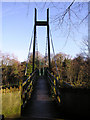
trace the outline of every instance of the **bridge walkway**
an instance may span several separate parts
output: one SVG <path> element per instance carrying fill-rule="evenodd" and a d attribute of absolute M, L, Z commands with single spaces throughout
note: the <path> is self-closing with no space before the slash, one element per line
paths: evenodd
<path fill-rule="evenodd" d="M 61 107 L 58 107 L 57 103 L 53 100 L 52 99 L 49 94 L 48 91 L 49 91 L 48 88 L 48 84 L 46 79 L 42 76 L 37 80 L 37 83 L 36 83 L 34 91 L 33 91 L 31 99 L 29 100 L 27 106 L 26 105 L 23 111 L 22 110 L 22 115 L 23 117 L 38 118 L 44 118 L 42 119 L 47 118 L 51 118 L 49 119 L 54 118 L 61 118 L 62 115 L 63 117 L 62 113 L 62 109 L 59 108 Z"/>

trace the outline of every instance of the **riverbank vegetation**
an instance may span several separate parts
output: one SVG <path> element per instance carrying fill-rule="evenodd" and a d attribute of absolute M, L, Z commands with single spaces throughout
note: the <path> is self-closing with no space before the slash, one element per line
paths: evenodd
<path fill-rule="evenodd" d="M 51 66 L 53 74 L 57 77 L 58 76 L 60 81 L 65 81 L 74 86 L 79 87 L 90 87 L 89 72 L 90 69 L 89 64 L 90 61 L 88 57 L 84 57 L 82 54 L 78 54 L 75 58 L 72 59 L 70 56 L 63 53 L 59 53 L 52 57 L 51 60 Z M 10 54 L 2 54 L 2 58 L 1 62 L 2 66 L 2 85 L 4 86 L 21 85 L 22 82 L 25 76 L 26 65 L 26 61 L 22 62 L 20 62 L 13 56 L 8 55 Z M 46 64 L 44 59 L 40 54 L 37 61 L 37 57 L 35 60 L 35 67 L 37 67 L 37 63 L 39 63 L 39 68 L 40 66 L 41 65 L 48 64 L 48 61 Z M 32 71 L 32 53 L 29 60 L 29 61 L 27 65 L 27 77 Z M 56 64 L 55 62 L 56 60 Z"/>

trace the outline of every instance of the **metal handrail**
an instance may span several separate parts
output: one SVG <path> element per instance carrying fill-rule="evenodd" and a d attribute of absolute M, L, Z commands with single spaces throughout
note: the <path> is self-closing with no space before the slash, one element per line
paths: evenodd
<path fill-rule="evenodd" d="M 60 85 L 58 84 L 58 80 L 49 72 L 49 70 L 47 70 L 47 76 L 50 79 L 48 80 L 50 85 L 50 86 L 54 92 L 54 93 L 56 100 L 60 103 L 60 92 L 58 88 Z M 53 80 L 55 80 L 55 85 Z M 53 77 L 51 78 L 51 77 Z M 52 80 L 52 79 L 54 79 Z"/>
<path fill-rule="evenodd" d="M 49 75 L 48 77 L 53 85 L 54 85 L 54 83 L 50 77 Z"/>
<path fill-rule="evenodd" d="M 22 86 L 24 86 L 30 78 L 32 76 L 30 76 L 26 79 L 27 80 L 23 82 Z"/>
<path fill-rule="evenodd" d="M 46 71 L 55 79 L 57 78 L 53 77 L 55 76 L 51 74 L 49 70 Z"/>
<path fill-rule="evenodd" d="M 66 85 L 68 86 L 66 87 L 74 87 L 68 83 L 64 81 L 62 82 Z M 50 75 L 51 76 L 57 81 L 58 84 L 58 80 L 53 76 L 55 75 L 52 75 L 49 71 L 48 69 L 47 71 Z"/>
<path fill-rule="evenodd" d="M 31 85 L 32 80 L 29 85 L 28 85 L 26 89 L 23 93 L 22 95 L 24 95 L 27 91 L 28 89 Z"/>
<path fill-rule="evenodd" d="M 30 76 L 26 79 L 27 80 L 23 82 L 22 87 L 22 107 L 24 107 L 27 102 L 27 101 L 30 97 L 32 92 L 32 90 L 34 83 L 35 76 L 37 75 L 38 71 L 38 69 L 37 69 L 30 75 L 32 76 Z M 27 95 L 31 94 L 30 95 L 30 96 Z M 31 87 L 30 88 L 30 86 L 31 86 Z"/>
<path fill-rule="evenodd" d="M 68 85 L 65 87 L 72 87 L 70 88 L 74 87 L 68 83 L 64 81 L 62 82 L 66 85 Z"/>
<path fill-rule="evenodd" d="M 35 74 L 36 70 L 30 75 L 32 76 L 30 76 L 26 79 L 27 80 L 23 82 L 22 86 L 24 86 L 31 77 Z"/>

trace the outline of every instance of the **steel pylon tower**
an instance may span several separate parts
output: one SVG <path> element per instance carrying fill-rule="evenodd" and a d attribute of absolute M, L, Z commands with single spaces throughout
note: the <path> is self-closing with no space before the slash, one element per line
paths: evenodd
<path fill-rule="evenodd" d="M 35 21 L 34 26 L 34 36 L 33 49 L 33 64 L 32 73 L 34 70 L 35 56 L 35 49 L 36 35 L 36 26 L 47 26 L 47 32 L 48 46 L 48 58 L 49 66 L 49 70 L 51 68 L 50 61 L 50 44 L 49 31 L 49 7 L 47 10 L 47 20 L 45 21 L 37 21 L 37 9 L 35 7 L 35 18 L 34 23 Z"/>

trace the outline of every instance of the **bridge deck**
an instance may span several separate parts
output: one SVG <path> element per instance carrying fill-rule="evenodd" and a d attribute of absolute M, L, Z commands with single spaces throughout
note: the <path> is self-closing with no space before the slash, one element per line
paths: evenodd
<path fill-rule="evenodd" d="M 89 105 L 90 98 L 89 94 L 90 92 L 89 92 L 90 90 L 76 89 L 62 89 L 60 90 L 61 96 L 61 101 L 62 101 L 60 105 L 56 104 L 56 102 L 51 99 L 48 92 L 49 91 L 48 89 L 48 85 L 47 80 L 43 77 L 39 77 L 39 79 L 38 79 L 33 92 L 31 98 L 28 102 L 28 103 L 22 112 L 22 117 L 34 119 L 42 119 L 42 120 L 46 119 L 46 118 L 50 120 L 58 118 L 59 119 L 75 119 L 79 118 L 77 119 L 85 118 L 85 119 L 89 117 L 90 119 L 89 112 L 90 114 L 89 109 L 90 103 Z"/>
<path fill-rule="evenodd" d="M 60 110 L 58 110 L 58 106 L 57 105 L 50 97 L 48 93 L 47 81 L 44 77 L 40 77 L 37 82 L 36 84 L 37 84 L 34 91 L 33 92 L 31 99 L 28 104 L 24 109 L 22 113 L 23 118 L 24 117 L 37 118 L 61 118 Z"/>

